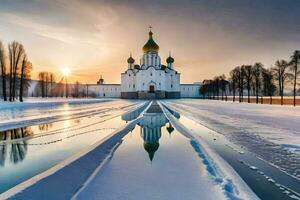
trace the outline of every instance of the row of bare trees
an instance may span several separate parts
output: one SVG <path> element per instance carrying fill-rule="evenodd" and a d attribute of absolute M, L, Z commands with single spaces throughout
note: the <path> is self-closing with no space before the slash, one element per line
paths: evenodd
<path fill-rule="evenodd" d="M 3 43 L 0 40 L 0 60 L 1 74 L 2 96 L 4 101 L 15 101 L 18 97 L 21 102 L 23 101 L 23 95 L 24 91 L 28 86 L 28 80 L 30 79 L 30 75 L 32 67 L 32 64 L 28 60 L 24 47 L 21 43 L 14 41 L 8 44 L 8 56 L 6 50 Z"/>
<path fill-rule="evenodd" d="M 41 72 L 38 74 L 39 80 L 39 86 L 41 91 L 41 95 L 43 98 L 46 97 L 51 97 L 55 96 L 54 91 L 55 77 L 53 73 L 51 72 Z"/>
<path fill-rule="evenodd" d="M 49 97 L 61 97 L 65 96 L 67 99 L 69 96 L 74 98 L 85 97 L 88 95 L 87 92 L 87 85 L 84 85 L 77 81 L 73 84 L 68 84 L 65 78 L 63 78 L 57 82 L 56 83 L 56 78 L 54 74 L 51 72 L 43 71 L 38 74 L 39 82 L 38 80 L 37 88 L 35 89 L 39 94 L 36 96 L 41 96 L 42 98 Z"/>
<path fill-rule="evenodd" d="M 227 100 L 227 95 L 231 95 L 234 102 L 238 94 L 239 102 L 243 102 L 245 92 L 247 95 L 248 103 L 250 103 L 250 98 L 251 94 L 255 96 L 256 102 L 257 104 L 259 101 L 259 96 L 270 96 L 270 102 L 272 105 L 272 97 L 276 92 L 281 98 L 281 105 L 283 105 L 283 98 L 286 86 L 290 82 L 292 86 L 293 96 L 293 103 L 295 107 L 296 105 L 297 86 L 299 85 L 298 80 L 300 72 L 299 66 L 300 60 L 300 51 L 294 51 L 294 52 L 289 61 L 283 60 L 277 60 L 274 66 L 268 69 L 264 68 L 263 64 L 259 63 L 256 63 L 252 65 L 243 65 L 235 67 L 234 69 L 230 71 L 230 77 L 226 79 L 225 75 L 217 76 L 211 80 L 204 80 L 200 91 L 205 98 L 214 99 L 220 99 L 220 91 L 222 100 Z"/>

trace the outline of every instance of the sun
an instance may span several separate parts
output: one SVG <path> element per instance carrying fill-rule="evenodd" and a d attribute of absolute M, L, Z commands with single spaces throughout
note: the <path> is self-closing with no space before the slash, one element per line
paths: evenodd
<path fill-rule="evenodd" d="M 61 69 L 61 74 L 62 72 L 63 76 L 67 76 L 65 77 L 70 76 L 71 72 L 70 68 L 66 67 L 62 68 Z"/>

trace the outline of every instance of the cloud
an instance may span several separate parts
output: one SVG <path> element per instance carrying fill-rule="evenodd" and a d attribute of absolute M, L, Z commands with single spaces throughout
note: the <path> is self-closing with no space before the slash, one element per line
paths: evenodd
<path fill-rule="evenodd" d="M 70 44 L 83 44 L 98 45 L 101 40 L 101 33 L 110 26 L 111 26 L 118 21 L 118 16 L 115 11 L 108 6 L 96 7 L 77 0 L 70 0 L 67 5 L 64 1 L 48 1 L 40 0 L 37 2 L 42 2 L 44 6 L 37 6 L 41 9 L 45 9 L 45 15 L 36 15 L 36 13 L 32 14 L 31 10 L 26 10 L 26 6 L 22 11 L 17 10 L 13 12 L 4 11 L 0 13 L 0 20 L 6 23 L 9 23 L 23 28 L 30 32 L 31 32 L 40 36 Z M 50 4 L 59 10 L 63 10 L 63 15 L 56 16 L 57 9 L 47 14 L 47 8 Z M 39 12 L 43 12 L 40 9 Z M 61 23 L 62 20 L 65 23 Z"/>

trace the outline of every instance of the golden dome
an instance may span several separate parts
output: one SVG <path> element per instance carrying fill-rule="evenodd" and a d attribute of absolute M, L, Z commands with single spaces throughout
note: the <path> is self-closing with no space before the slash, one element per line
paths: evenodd
<path fill-rule="evenodd" d="M 152 36 L 153 34 L 151 30 L 150 29 L 149 35 L 149 39 L 145 45 L 144 44 L 143 49 L 144 53 L 153 52 L 157 52 L 159 51 L 159 47 L 153 39 Z"/>

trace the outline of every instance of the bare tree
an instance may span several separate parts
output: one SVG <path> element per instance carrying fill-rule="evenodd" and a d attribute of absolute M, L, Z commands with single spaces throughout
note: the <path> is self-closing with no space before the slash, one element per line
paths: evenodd
<path fill-rule="evenodd" d="M 293 79 L 293 101 L 294 99 L 293 103 L 295 107 L 296 105 L 296 99 L 297 83 L 297 79 L 300 72 L 299 67 L 298 69 L 298 65 L 300 60 L 300 50 L 295 50 L 293 54 L 291 58 L 292 58 L 291 62 L 291 66 L 290 70 L 291 70 L 293 74 L 292 73 Z"/>
<path fill-rule="evenodd" d="M 243 65 L 242 67 L 242 71 L 244 72 L 246 83 L 247 89 L 248 99 L 248 103 L 250 103 L 250 96 L 251 86 L 252 76 L 253 78 L 252 70 L 252 66 L 250 65 Z"/>
<path fill-rule="evenodd" d="M 32 68 L 32 64 L 27 60 L 27 56 L 24 56 L 22 63 L 20 79 L 20 85 L 19 98 L 20 102 L 23 102 L 23 98 L 24 88 L 26 88 L 27 89 L 29 85 L 28 86 L 28 81 L 30 78 L 30 73 Z"/>
<path fill-rule="evenodd" d="M 46 97 L 46 89 L 45 91 L 46 86 L 46 82 L 45 79 L 46 81 L 47 72 L 41 72 L 38 74 L 39 80 L 39 84 L 41 92 L 41 94 L 42 98 Z"/>
<path fill-rule="evenodd" d="M 20 63 L 22 59 L 25 54 L 25 51 L 22 44 L 19 43 L 14 41 L 8 45 L 10 61 L 10 95 L 9 100 L 12 101 L 14 101 L 15 100 L 17 80 L 17 77 Z"/>
<path fill-rule="evenodd" d="M 279 93 L 281 97 L 281 105 L 283 105 L 283 99 L 285 84 L 286 80 L 289 75 L 286 73 L 288 66 L 289 66 L 287 61 L 283 60 L 277 60 L 275 63 L 275 67 L 272 68 L 273 71 L 276 79 L 278 80 L 279 92 Z"/>
<path fill-rule="evenodd" d="M 229 82 L 227 81 L 225 76 L 224 74 L 219 77 L 220 78 L 220 82 L 221 92 L 222 100 L 224 100 L 224 96 L 225 94 L 225 99 L 227 102 L 227 94 L 226 90 Z"/>
<path fill-rule="evenodd" d="M 272 104 L 272 97 L 276 89 L 276 85 L 275 87 L 273 80 L 274 78 L 272 71 L 269 69 L 262 68 L 262 73 L 261 71 L 262 76 L 263 88 L 263 93 L 265 96 L 269 96 L 270 101 L 269 99 L 270 104 Z"/>
<path fill-rule="evenodd" d="M 253 72 L 254 82 L 255 88 L 256 102 L 258 105 L 259 88 L 260 90 L 261 84 L 261 74 L 263 66 L 261 63 L 255 63 L 253 66 L 253 70 L 252 74 Z"/>
<path fill-rule="evenodd" d="M 79 97 L 80 89 L 80 84 L 81 86 L 80 82 L 76 81 L 74 88 L 74 92 L 73 96 L 77 98 Z"/>
<path fill-rule="evenodd" d="M 236 89 L 238 85 L 239 79 L 239 75 L 240 71 L 239 67 L 238 67 L 234 68 L 234 69 L 230 71 L 230 77 L 232 89 L 233 95 L 233 102 L 235 102 L 236 90 Z"/>
<path fill-rule="evenodd" d="M 50 95 L 52 98 L 53 95 L 53 91 L 54 93 L 53 89 L 54 91 L 53 85 L 55 81 L 55 77 L 53 73 L 50 73 L 49 77 L 50 75 Z"/>
<path fill-rule="evenodd" d="M 245 75 L 243 67 L 238 67 L 236 68 L 238 72 L 237 75 L 238 80 L 239 94 L 239 102 L 243 102 L 243 98 L 244 86 L 244 73 Z"/>
<path fill-rule="evenodd" d="M 2 86 L 3 100 L 6 101 L 7 101 L 6 86 L 6 68 L 5 55 L 5 51 L 3 43 L 0 40 L 0 62 L 1 72 L 2 82 Z"/>
<path fill-rule="evenodd" d="M 219 100 L 220 86 L 220 79 L 221 81 L 220 76 L 216 76 L 213 81 L 214 85 L 215 96 L 214 94 L 215 97 L 216 95 L 216 99 Z"/>

